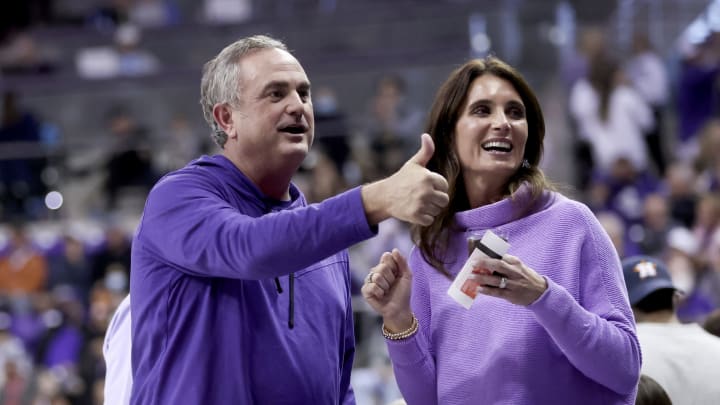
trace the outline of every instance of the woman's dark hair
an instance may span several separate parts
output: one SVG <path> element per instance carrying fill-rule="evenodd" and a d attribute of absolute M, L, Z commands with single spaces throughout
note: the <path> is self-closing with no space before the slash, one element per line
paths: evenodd
<path fill-rule="evenodd" d="M 452 72 L 448 78 L 438 91 L 431 108 L 426 129 L 433 139 L 435 146 L 435 151 L 427 166 L 431 170 L 440 174 L 448 180 L 450 203 L 429 226 L 413 226 L 412 231 L 414 240 L 420 249 L 426 261 L 444 274 L 448 274 L 440 257 L 446 251 L 449 238 L 448 230 L 453 226 L 454 214 L 470 208 L 464 185 L 459 159 L 455 151 L 455 127 L 463 112 L 469 91 L 475 79 L 484 75 L 492 75 L 507 81 L 512 85 L 521 98 L 526 110 L 526 118 L 528 126 L 528 136 L 523 157 L 529 162 L 529 167 L 519 167 L 506 186 L 505 195 L 512 195 L 524 183 L 528 184 L 532 203 L 545 189 L 553 189 L 538 166 L 542 158 L 545 132 L 545 124 L 541 108 L 536 96 L 521 74 L 511 66 L 495 57 L 490 56 L 485 58 L 471 60 Z"/>

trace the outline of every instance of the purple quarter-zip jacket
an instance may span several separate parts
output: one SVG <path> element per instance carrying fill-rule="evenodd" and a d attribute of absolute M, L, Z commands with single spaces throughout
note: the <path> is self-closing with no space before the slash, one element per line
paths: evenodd
<path fill-rule="evenodd" d="M 345 248 L 376 234 L 367 222 L 358 187 L 318 204 L 307 205 L 302 193 L 292 184 L 289 203 L 269 199 L 224 156 L 201 158 L 161 179 L 150 193 L 132 245 L 131 287 L 133 388 L 131 405 L 186 404 L 351 404 L 355 402 L 349 382 L 354 352 L 353 322 L 350 297 L 348 258 Z"/>

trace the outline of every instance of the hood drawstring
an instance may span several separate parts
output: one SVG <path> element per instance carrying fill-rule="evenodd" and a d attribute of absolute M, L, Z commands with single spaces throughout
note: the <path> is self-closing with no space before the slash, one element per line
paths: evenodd
<path fill-rule="evenodd" d="M 294 329 L 294 273 L 289 274 L 289 304 L 288 325 L 289 329 Z"/>
<path fill-rule="evenodd" d="M 293 329 L 294 327 L 294 273 L 289 274 L 289 296 L 288 319 L 288 325 L 289 329 Z M 283 290 L 281 286 L 279 278 L 275 277 L 275 281 L 277 292 L 282 295 Z"/>
<path fill-rule="evenodd" d="M 288 319 L 288 328 L 293 330 L 294 326 L 294 273 L 289 274 L 289 296 Z M 283 291 L 279 278 L 279 277 L 274 277 L 277 293 L 282 295 Z M 268 202 L 266 202 L 265 212 L 266 214 L 274 211 L 268 204 Z"/>

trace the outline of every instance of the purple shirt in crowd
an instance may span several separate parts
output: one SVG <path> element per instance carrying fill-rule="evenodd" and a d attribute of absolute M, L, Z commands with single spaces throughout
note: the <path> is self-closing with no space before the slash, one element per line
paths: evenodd
<path fill-rule="evenodd" d="M 353 321 L 350 298 L 347 247 L 374 235 L 374 230 L 368 225 L 362 204 L 360 189 L 356 188 L 320 203 L 307 206 L 304 197 L 296 187 L 290 186 L 291 202 L 270 200 L 224 156 L 201 157 L 182 169 L 164 177 L 151 191 L 132 246 L 131 301 L 132 322 L 133 405 L 172 404 L 353 404 L 354 398 L 349 382 L 354 353 Z"/>
<path fill-rule="evenodd" d="M 501 299 L 479 294 L 469 311 L 456 303 L 446 293 L 452 281 L 426 263 L 417 248 L 411 253 L 410 264 L 413 274 L 412 307 L 419 321 L 421 331 L 407 340 L 387 341 L 398 383 L 408 405 L 429 404 L 574 404 L 634 404 L 640 369 L 641 356 L 619 259 L 608 236 L 587 207 L 555 193 L 547 193 L 529 215 L 516 219 L 509 198 L 487 206 L 455 214 L 460 230 L 452 233 L 447 267 L 454 278 L 468 257 L 466 232 L 472 230 L 490 230 L 507 238 L 511 246 L 508 254 L 515 256 L 547 279 L 549 289 L 529 307 L 515 305 Z"/>

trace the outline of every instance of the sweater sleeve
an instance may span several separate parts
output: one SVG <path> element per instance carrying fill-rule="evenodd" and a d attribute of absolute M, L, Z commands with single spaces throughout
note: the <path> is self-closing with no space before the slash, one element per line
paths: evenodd
<path fill-rule="evenodd" d="M 419 326 L 418 332 L 411 337 L 403 340 L 386 340 L 390 357 L 392 362 L 397 384 L 407 404 L 412 405 L 437 405 L 437 383 L 435 363 L 435 357 L 432 351 L 429 338 L 431 334 L 430 303 L 430 294 L 425 264 L 422 259 L 419 249 L 414 248 L 410 256 L 409 265 L 413 273 L 413 289 L 411 297 L 411 306 L 418 320 Z"/>
<path fill-rule="evenodd" d="M 581 251 L 580 273 L 581 283 L 579 302 L 564 288 L 547 278 L 548 288 L 542 296 L 529 306 L 538 320 L 571 363 L 581 372 L 589 378 L 620 394 L 630 394 L 636 387 L 640 372 L 641 354 L 618 256 L 609 238 L 588 210 L 584 217 L 591 232 Z"/>
<path fill-rule="evenodd" d="M 149 195 L 133 248 L 141 249 L 183 272 L 196 276 L 233 278 L 238 279 L 262 279 L 284 275 L 300 270 L 353 244 L 373 236 L 375 231 L 367 223 L 359 186 L 346 192 L 317 204 L 271 213 L 257 217 L 248 215 L 233 207 L 205 181 L 195 176 L 187 176 L 181 180 L 160 182 Z"/>

